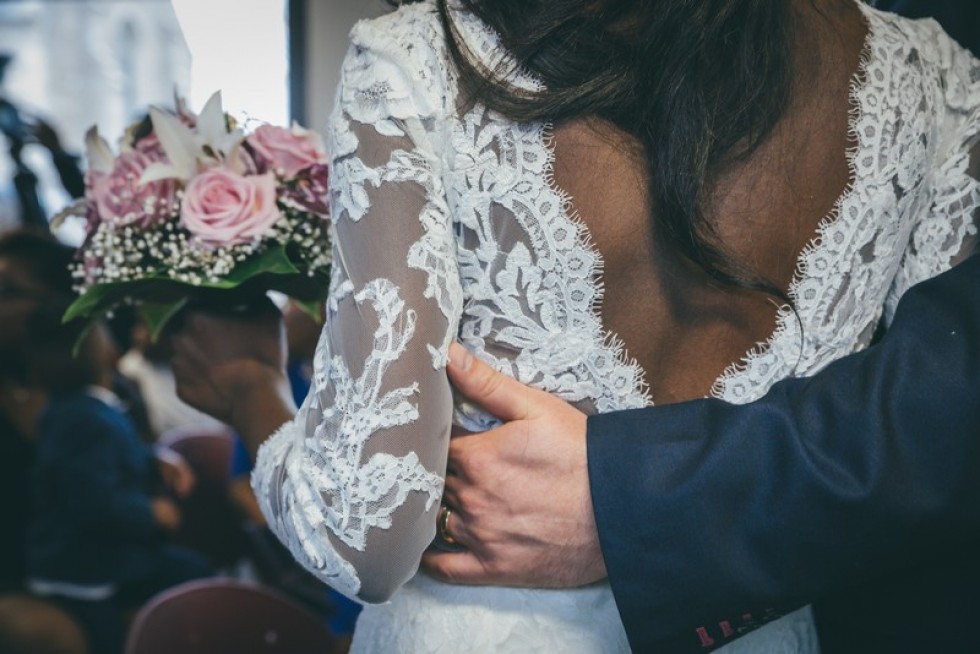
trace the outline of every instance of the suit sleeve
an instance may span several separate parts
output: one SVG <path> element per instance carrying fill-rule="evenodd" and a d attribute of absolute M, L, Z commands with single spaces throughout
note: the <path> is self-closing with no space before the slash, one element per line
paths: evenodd
<path fill-rule="evenodd" d="M 705 651 L 767 620 L 849 585 L 918 561 L 939 544 L 955 544 L 980 536 L 980 309 L 980 256 L 974 256 L 952 270 L 912 288 L 901 298 L 888 333 L 877 346 L 836 362 L 812 378 L 784 380 L 756 403 L 740 406 L 709 400 L 590 417 L 587 427 L 591 492 L 604 558 L 618 606 L 635 651 Z"/>

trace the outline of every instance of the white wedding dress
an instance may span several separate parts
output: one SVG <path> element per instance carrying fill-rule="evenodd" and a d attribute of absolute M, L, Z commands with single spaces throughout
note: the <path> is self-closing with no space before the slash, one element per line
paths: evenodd
<path fill-rule="evenodd" d="M 599 319 L 601 259 L 552 174 L 553 151 L 549 124 L 516 124 L 478 106 L 461 109 L 439 18 L 430 0 L 355 26 L 329 135 L 334 236 L 334 269 L 325 328 L 316 356 L 313 392 L 294 421 L 284 426 L 261 447 L 252 483 L 271 527 L 306 567 L 339 591 L 367 602 L 353 641 L 355 652 L 624 652 L 630 649 L 607 583 L 569 591 L 455 586 L 439 583 L 417 571 L 420 554 L 435 536 L 451 423 L 484 430 L 493 422 L 453 397 L 444 371 L 448 345 L 456 337 L 480 357 L 523 382 L 550 391 L 591 411 L 610 411 L 650 405 L 642 371 Z M 778 379 L 813 374 L 831 361 L 867 346 L 876 324 L 889 318 L 907 288 L 950 267 L 977 234 L 970 216 L 980 204 L 978 185 L 968 174 L 969 152 L 980 129 L 980 67 L 931 21 L 910 21 L 862 6 L 870 27 L 860 72 L 853 81 L 851 126 L 856 147 L 849 155 L 852 182 L 801 256 L 791 289 L 800 321 L 785 309 L 772 336 L 720 376 L 712 390 L 717 397 L 741 404 L 759 397 Z M 810 611 L 803 608 L 725 647 L 726 652 L 818 652 Z M 501 56 L 493 33 L 471 15 L 457 11 L 454 18 L 471 50 L 490 66 Z"/>

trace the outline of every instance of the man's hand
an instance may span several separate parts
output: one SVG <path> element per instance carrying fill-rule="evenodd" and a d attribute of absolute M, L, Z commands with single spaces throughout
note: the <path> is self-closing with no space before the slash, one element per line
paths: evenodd
<path fill-rule="evenodd" d="M 450 445 L 444 504 L 452 510 L 446 527 L 463 551 L 447 552 L 431 547 L 423 557 L 423 567 L 434 577 L 453 583 L 549 587 L 568 587 L 589 584 L 606 576 L 593 515 L 589 487 L 586 446 L 586 416 L 572 406 L 544 392 L 527 387 L 482 363 L 457 344 L 452 344 L 448 373 L 459 392 L 507 423 L 489 432 L 454 437 Z"/>
<path fill-rule="evenodd" d="M 285 339 L 281 315 L 271 302 L 263 301 L 246 313 L 195 311 L 185 311 L 182 328 L 171 338 L 174 355 L 171 362 L 177 383 L 178 396 L 186 403 L 237 429 L 239 425 L 234 421 L 243 406 L 247 406 L 253 395 L 274 394 L 276 388 L 286 383 L 285 366 Z"/>
<path fill-rule="evenodd" d="M 174 354 L 171 363 L 177 384 L 177 394 L 183 401 L 229 425 L 242 437 L 250 453 L 254 457 L 259 445 L 280 426 L 294 416 L 296 411 L 285 370 L 286 352 L 281 313 L 269 302 L 265 302 L 245 313 L 190 311 L 185 314 L 182 327 L 171 339 Z"/>

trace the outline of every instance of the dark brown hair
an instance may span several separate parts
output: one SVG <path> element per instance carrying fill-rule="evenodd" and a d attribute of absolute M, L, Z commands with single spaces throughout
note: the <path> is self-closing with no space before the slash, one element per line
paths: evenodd
<path fill-rule="evenodd" d="M 471 55 L 456 28 L 446 0 L 436 0 L 451 52 L 466 92 L 476 101 L 519 122 L 546 120 L 557 122 L 587 116 L 601 117 L 636 139 L 644 148 L 649 170 L 648 183 L 658 227 L 678 251 L 718 281 L 728 285 L 760 290 L 788 301 L 785 292 L 730 257 L 705 212 L 705 201 L 715 181 L 729 166 L 745 159 L 766 139 L 788 105 L 792 83 L 790 0 L 459 0 L 460 5 L 498 32 L 503 47 L 513 58 L 511 69 L 488 71 Z M 540 92 L 519 89 L 506 82 L 516 66 L 530 72 L 544 84 Z M 393 6 L 420 0 L 388 0 Z"/>

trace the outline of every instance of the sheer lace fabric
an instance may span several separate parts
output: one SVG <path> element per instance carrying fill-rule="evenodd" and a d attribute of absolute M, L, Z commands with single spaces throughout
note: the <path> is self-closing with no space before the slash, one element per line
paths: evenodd
<path fill-rule="evenodd" d="M 602 260 L 585 223 L 574 214 L 569 197 L 554 184 L 552 130 L 547 124 L 517 124 L 479 106 L 462 108 L 433 3 L 423 2 L 355 27 L 330 132 L 335 260 L 326 324 L 316 356 L 313 392 L 294 421 L 283 426 L 261 449 L 252 482 L 271 527 L 305 566 L 343 593 L 383 606 L 366 606 L 354 643 L 357 651 L 629 651 L 608 585 L 565 591 L 449 587 L 416 574 L 420 554 L 433 538 L 451 424 L 485 430 L 494 420 L 453 397 L 443 370 L 449 341 L 455 337 L 500 370 L 596 412 L 650 405 L 643 370 L 600 318 Z M 800 257 L 790 289 L 799 318 L 781 309 L 773 335 L 727 369 L 712 386 L 713 395 L 738 403 L 756 399 L 780 378 L 812 374 L 834 359 L 867 346 L 876 323 L 889 318 L 900 296 L 913 284 L 947 268 L 972 245 L 980 188 L 969 173 L 970 154 L 980 131 L 980 66 L 929 21 L 908 21 L 864 7 L 870 29 L 850 122 L 855 145 L 848 158 L 852 182 Z M 811 622 L 805 610 L 769 625 L 732 646 L 734 651 L 816 651 Z M 458 11 L 454 17 L 472 50 L 488 63 L 501 56 L 492 32 L 470 15 Z"/>

